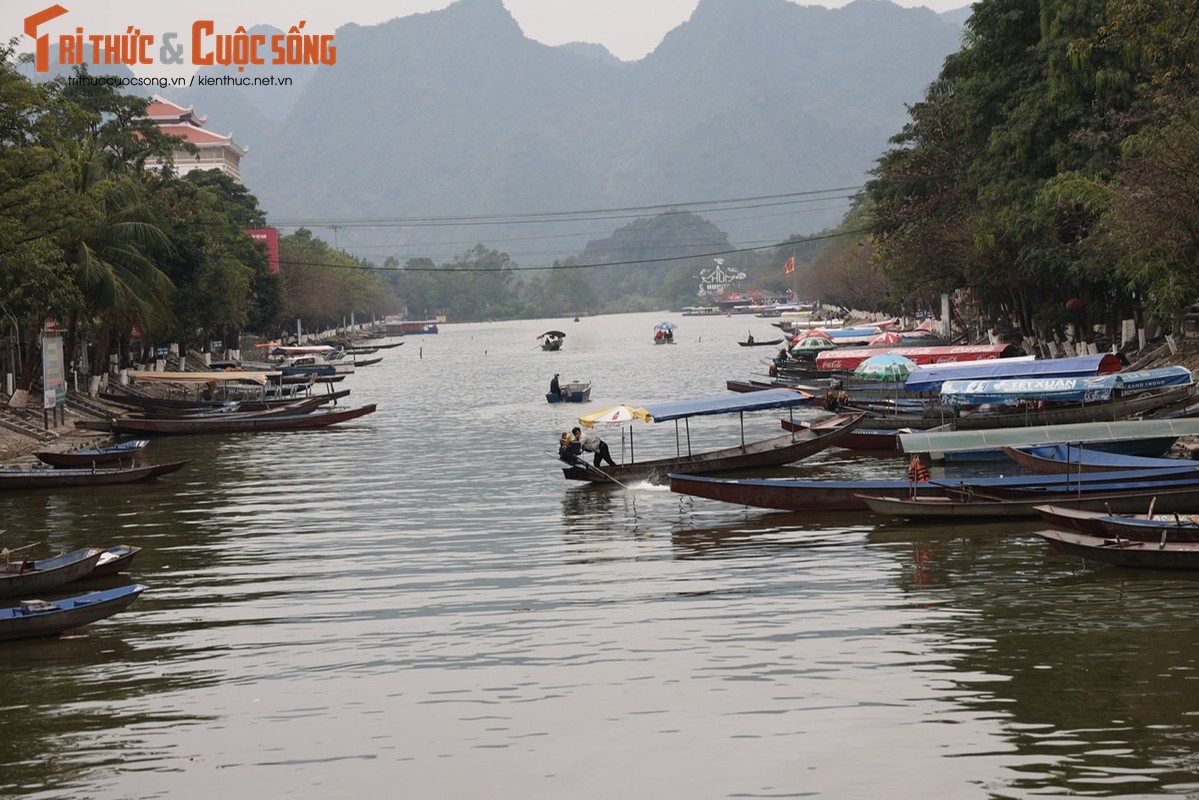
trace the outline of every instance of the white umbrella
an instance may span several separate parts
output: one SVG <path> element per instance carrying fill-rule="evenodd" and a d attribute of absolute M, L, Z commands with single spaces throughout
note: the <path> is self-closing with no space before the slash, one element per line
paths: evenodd
<path fill-rule="evenodd" d="M 619 405 L 579 417 L 579 422 L 582 427 L 591 428 L 621 428 L 622 446 L 623 452 L 624 434 L 623 427 L 637 421 L 648 422 L 648 412 L 640 408 L 633 408 L 623 405 Z M 630 461 L 634 458 L 632 431 L 630 426 L 629 433 Z"/>

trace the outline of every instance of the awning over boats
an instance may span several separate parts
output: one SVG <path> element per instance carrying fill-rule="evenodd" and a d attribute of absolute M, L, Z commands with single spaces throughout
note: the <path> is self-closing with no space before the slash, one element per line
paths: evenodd
<path fill-rule="evenodd" d="M 968 362 L 1021 356 L 1024 352 L 1014 345 L 1002 344 L 998 345 L 974 345 L 950 346 L 848 348 L 822 352 L 815 357 L 818 371 L 852 371 L 865 359 L 885 353 L 898 354 L 910 359 L 919 365 L 930 364 Z"/>
<path fill-rule="evenodd" d="M 950 380 L 994 380 L 1006 378 L 1092 376 L 1119 372 L 1122 367 L 1119 357 L 1111 354 L 1101 354 L 1055 359 L 1034 360 L 1031 356 L 994 359 L 987 361 L 956 364 L 935 364 L 916 367 L 905 382 L 905 390 L 909 392 L 936 391 L 940 389 L 943 383 Z"/>
<path fill-rule="evenodd" d="M 281 376 L 280 372 L 223 371 L 201 372 L 165 372 L 130 370 L 127 375 L 133 380 L 147 383 L 151 382 L 168 383 L 200 383 L 244 381 L 265 384 L 269 378 Z"/>
<path fill-rule="evenodd" d="M 944 382 L 941 389 L 941 401 L 949 406 L 991 404 L 1013 405 L 1031 400 L 1063 402 L 1098 402 L 1110 400 L 1115 392 L 1134 393 L 1157 388 L 1187 386 L 1193 383 L 1192 373 L 1184 367 L 1173 366 L 1154 369 L 1089 377 L 1063 377 L 1021 378 L 994 380 L 952 380 Z"/>
<path fill-rule="evenodd" d="M 763 391 L 744 393 L 734 393 L 706 398 L 645 404 L 644 409 L 651 422 L 660 422 L 697 416 L 734 413 L 800 406 L 812 403 L 815 397 L 809 393 L 787 389 L 769 389 Z"/>
<path fill-rule="evenodd" d="M 1032 445 L 1063 443 L 1081 443 L 1149 438 L 1199 435 L 1199 419 L 1187 418 L 1174 418 L 1082 423 L 966 431 L 930 431 L 906 434 L 901 432 L 898 437 L 901 449 L 907 453 L 943 453 L 1001 449 L 1005 446 L 1020 447 Z"/>

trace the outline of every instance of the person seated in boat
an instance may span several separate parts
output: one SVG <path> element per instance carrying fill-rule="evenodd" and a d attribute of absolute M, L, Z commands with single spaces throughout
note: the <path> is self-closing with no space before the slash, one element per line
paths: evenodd
<path fill-rule="evenodd" d="M 580 442 L 568 432 L 563 432 L 560 437 L 558 456 L 560 460 L 572 466 L 578 465 L 583 463 L 581 459 L 582 449 Z"/>
<path fill-rule="evenodd" d="M 560 387 L 559 374 L 555 373 L 551 379 L 549 393 L 555 395 L 562 396 L 563 394 Z"/>
<path fill-rule="evenodd" d="M 747 334 L 747 344 L 751 345 L 754 344 L 754 338 L 751 331 Z"/>
<path fill-rule="evenodd" d="M 597 436 L 583 433 L 580 427 L 574 427 L 571 432 L 574 440 L 578 442 L 583 451 L 594 453 L 594 466 L 599 467 L 605 462 L 612 467 L 618 466 L 611 457 L 609 448 L 605 441 Z"/>
<path fill-rule="evenodd" d="M 673 343 L 673 332 L 670 328 L 665 331 L 665 338 L 668 343 Z"/>
<path fill-rule="evenodd" d="M 660 342 L 664 340 L 664 332 L 659 328 L 655 333 L 655 338 L 656 342 Z"/>

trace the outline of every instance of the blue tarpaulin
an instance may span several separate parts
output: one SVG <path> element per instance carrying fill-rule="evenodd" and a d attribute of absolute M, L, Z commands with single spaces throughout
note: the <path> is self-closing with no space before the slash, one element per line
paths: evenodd
<path fill-rule="evenodd" d="M 812 394 L 786 389 L 771 389 L 762 391 L 743 393 L 733 393 L 714 397 L 646 404 L 643 407 L 653 422 L 660 422 L 696 416 L 744 412 L 808 405 L 815 399 Z"/>
<path fill-rule="evenodd" d="M 1119 357 L 1109 354 L 1040 360 L 998 359 L 985 361 L 923 366 L 912 371 L 905 383 L 905 390 L 909 392 L 935 391 L 940 389 L 944 381 L 989 380 L 1024 377 L 1045 377 L 1096 376 L 1101 374 L 1118 372 L 1121 367 Z"/>

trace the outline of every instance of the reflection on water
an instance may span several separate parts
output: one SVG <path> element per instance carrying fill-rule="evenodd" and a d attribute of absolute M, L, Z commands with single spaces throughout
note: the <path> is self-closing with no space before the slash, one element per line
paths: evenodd
<path fill-rule="evenodd" d="M 670 796 L 1028 797 L 1042 795 L 1185 796 L 1197 793 L 1195 577 L 1100 568 L 1055 554 L 1031 533 L 1040 523 L 1026 520 L 924 525 L 857 514 L 779 514 L 675 495 L 662 486 L 594 487 L 564 482 L 552 448 L 578 414 L 612 405 L 714 394 L 763 367 L 741 347 L 746 319 L 694 318 L 681 325 L 674 348 L 654 347 L 646 334 L 662 315 L 456 326 L 388 352 L 383 363 L 352 375 L 350 405 L 378 402 L 380 411 L 338 431 L 155 440 L 147 455 L 155 460 L 189 459 L 187 469 L 157 483 L 60 493 L 0 494 L 7 546 L 41 540 L 54 550 L 122 542 L 143 546 L 130 576 L 151 588 L 128 612 L 60 640 L 4 644 L 0 703 L 13 721 L 0 736 L 7 796 L 104 799 L 259 794 L 305 796 L 380 796 L 477 797 Z M 801 477 L 901 477 L 905 461 L 830 450 L 781 472 Z M 544 403 L 544 388 L 554 371 L 593 382 L 593 402 L 573 409 Z M 533 349 L 535 335 L 564 323 L 570 338 L 560 354 Z M 695 425 L 695 440 L 737 436 L 737 425 L 714 418 Z M 672 429 L 636 428 L 638 452 L 654 438 L 673 443 Z M 746 428 L 774 434 L 779 422 L 765 414 Z"/>

